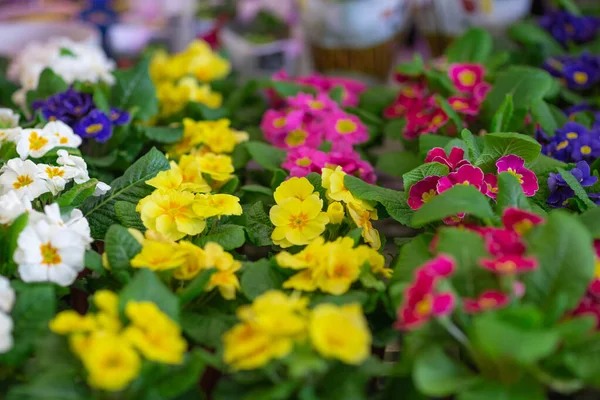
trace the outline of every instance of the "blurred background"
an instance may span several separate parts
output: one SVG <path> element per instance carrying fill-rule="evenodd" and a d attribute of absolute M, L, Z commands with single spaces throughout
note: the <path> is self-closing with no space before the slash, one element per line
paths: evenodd
<path fill-rule="evenodd" d="M 551 0 L 430 0 L 72 0 L 0 0 L 0 56 L 11 56 L 30 41 L 43 41 L 53 36 L 66 36 L 76 40 L 97 42 L 121 66 L 128 66 L 149 48 L 165 47 L 174 52 L 180 51 L 195 38 L 203 39 L 231 60 L 234 70 L 242 76 L 267 76 L 284 69 L 292 76 L 313 71 L 353 76 L 368 81 L 383 81 L 387 79 L 395 62 L 411 58 L 416 51 L 426 58 L 438 56 L 453 38 L 472 26 L 484 27 L 500 39 L 505 33 L 506 27 L 516 21 L 540 14 L 550 7 Z M 584 0 L 576 2 L 582 7 L 599 7 L 600 0 Z"/>

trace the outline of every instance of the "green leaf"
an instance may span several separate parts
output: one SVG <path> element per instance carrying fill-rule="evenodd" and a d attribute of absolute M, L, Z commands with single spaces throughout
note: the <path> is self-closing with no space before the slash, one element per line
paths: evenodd
<path fill-rule="evenodd" d="M 300 93 L 307 93 L 314 94 L 315 90 L 311 87 L 283 81 L 271 81 L 270 84 L 273 89 L 277 92 L 277 94 L 284 98 L 291 97 L 295 96 Z"/>
<path fill-rule="evenodd" d="M 547 400 L 544 388 L 538 383 L 529 379 L 525 379 L 515 384 L 508 384 L 492 381 L 483 381 L 474 385 L 467 390 L 458 394 L 457 400 Z"/>
<path fill-rule="evenodd" d="M 272 245 L 271 234 L 274 228 L 267 214 L 265 213 L 263 203 L 259 201 L 250 206 L 247 205 L 243 206 L 243 215 L 238 219 L 239 221 L 238 225 L 245 226 L 249 241 L 255 245 L 260 246 L 268 246 Z"/>
<path fill-rule="evenodd" d="M 286 152 L 265 143 L 259 142 L 247 142 L 245 145 L 252 159 L 264 168 L 271 171 L 279 170 L 286 157 Z"/>
<path fill-rule="evenodd" d="M 500 107 L 495 113 L 492 119 L 490 128 L 490 132 L 502 132 L 507 130 L 512 119 L 514 110 L 512 94 L 507 94 L 505 98 Z"/>
<path fill-rule="evenodd" d="M 395 72 L 400 73 L 398 74 L 405 75 L 411 77 L 417 77 L 423 74 L 425 69 L 425 65 L 423 59 L 421 55 L 416 52 L 413 57 L 413 61 L 409 62 L 405 62 L 400 64 L 395 68 Z"/>
<path fill-rule="evenodd" d="M 188 336 L 196 343 L 203 346 L 207 346 L 213 348 L 218 348 L 222 346 L 221 336 L 238 322 L 236 316 L 216 309 L 204 308 L 201 313 L 189 312 L 183 312 L 181 325 L 184 332 Z"/>
<path fill-rule="evenodd" d="M 556 129 L 561 128 L 568 120 L 565 114 L 555 106 L 546 102 L 541 99 L 533 101 L 531 108 L 531 114 L 533 118 L 533 122 L 539 124 L 546 133 L 550 135 L 553 135 Z"/>
<path fill-rule="evenodd" d="M 164 144 L 170 144 L 178 142 L 183 136 L 183 127 L 159 127 L 143 126 L 142 129 L 145 136 L 149 139 L 156 142 Z"/>
<path fill-rule="evenodd" d="M 93 101 L 97 108 L 101 110 L 104 113 L 109 116 L 111 112 L 109 103 L 105 93 L 100 85 L 95 85 L 93 89 Z"/>
<path fill-rule="evenodd" d="M 412 282 L 414 275 L 414 271 L 420 266 L 431 259 L 432 255 L 429 248 L 432 237 L 430 234 L 420 234 L 409 241 L 402 246 L 396 259 L 394 259 L 390 267 L 394 270 L 393 274 L 390 280 L 391 283 L 400 282 L 407 283 Z"/>
<path fill-rule="evenodd" d="M 478 189 L 472 186 L 457 185 L 433 198 L 416 211 L 412 218 L 412 225 L 419 227 L 428 223 L 437 222 L 447 217 L 453 216 L 460 213 L 465 213 L 483 219 L 495 217 L 493 211 L 486 196 L 481 193 Z"/>
<path fill-rule="evenodd" d="M 413 380 L 418 390 L 428 396 L 441 397 L 448 396 L 463 391 L 476 382 L 476 376 L 457 360 L 450 358 L 440 346 L 433 345 L 418 354 L 414 364 L 413 373 Z"/>
<path fill-rule="evenodd" d="M 252 184 L 248 184 L 250 185 L 245 185 L 240 188 L 243 192 L 254 193 L 256 193 L 271 197 L 273 196 L 273 190 L 270 188 L 264 186 Z"/>
<path fill-rule="evenodd" d="M 62 78 L 49 68 L 45 68 L 40 75 L 37 88 L 33 90 L 28 91 L 26 95 L 28 105 L 31 105 L 32 102 L 36 100 L 43 100 L 57 93 L 65 91 L 68 89 L 68 85 Z"/>
<path fill-rule="evenodd" d="M 223 247 L 223 249 L 228 251 L 236 249 L 242 246 L 245 242 L 245 233 L 243 227 L 236 225 L 218 225 L 209 233 L 207 235 L 196 238 L 193 242 L 200 247 L 204 247 L 209 242 L 213 242 L 217 243 Z"/>
<path fill-rule="evenodd" d="M 600 239 L 600 210 L 599 206 L 594 208 L 591 208 L 579 215 L 579 219 L 582 224 L 586 227 L 591 234 L 594 239 Z"/>
<path fill-rule="evenodd" d="M 600 386 L 600 379 L 598 372 L 600 369 L 600 335 L 598 333 L 585 337 L 580 337 L 581 343 L 565 352 L 564 359 L 564 363 L 568 370 L 569 370 L 579 378 L 583 380 L 590 385 L 596 387 Z"/>
<path fill-rule="evenodd" d="M 598 206 L 590 200 L 585 190 L 581 185 L 579 181 L 568 171 L 558 167 L 558 171 L 563 178 L 567 184 L 574 192 L 577 197 L 584 203 L 587 208 L 595 208 Z"/>
<path fill-rule="evenodd" d="M 579 222 L 577 216 L 571 216 L 562 211 L 554 211 L 549 216 L 545 224 L 537 228 L 533 235 L 527 237 L 528 247 L 530 254 L 537 257 L 540 267 L 534 271 L 524 276 L 524 282 L 527 288 L 525 298 L 547 311 L 552 307 L 559 307 L 556 311 L 557 318 L 563 315 L 567 310 L 571 310 L 579 303 L 594 275 L 595 255 L 591 245 L 592 239 L 586 228 Z"/>
<path fill-rule="evenodd" d="M 185 305 L 199 296 L 205 292 L 206 285 L 208 284 L 212 276 L 217 270 L 213 268 L 203 271 L 197 276 L 182 290 L 178 292 L 178 296 L 180 300 L 182 305 Z"/>
<path fill-rule="evenodd" d="M 137 205 L 139 200 L 151 194 L 155 190 L 144 182 L 152 178 L 161 171 L 169 169 L 169 162 L 163 154 L 155 148 L 153 148 L 128 168 L 122 176 L 116 179 L 110 184 L 111 190 L 103 196 L 97 197 L 89 198 L 83 203 L 81 208 L 90 225 L 92 237 L 96 239 L 103 238 L 108 227 L 118 221 L 118 219 L 114 208 L 117 201 L 124 201 Z"/>
<path fill-rule="evenodd" d="M 358 178 L 350 175 L 345 175 L 344 182 L 346 187 L 353 195 L 362 200 L 379 202 L 385 208 L 389 215 L 397 221 L 405 225 L 409 224 L 410 216 L 412 211 L 406 202 L 405 193 L 384 188 L 374 185 L 370 185 Z"/>
<path fill-rule="evenodd" d="M 242 291 L 248 298 L 252 300 L 269 290 L 274 289 L 281 289 L 281 286 L 284 280 L 284 276 L 265 258 L 255 262 L 244 262 L 243 271 L 240 282 Z"/>
<path fill-rule="evenodd" d="M 422 159 L 414 153 L 406 151 L 398 151 L 391 153 L 386 153 L 379 156 L 376 165 L 376 169 L 395 177 L 402 177 L 403 175 L 416 168 L 422 163 Z"/>
<path fill-rule="evenodd" d="M 515 207 L 524 210 L 532 210 L 524 193 L 521 185 L 514 175 L 508 172 L 503 172 L 498 175 L 498 191 L 496 200 L 497 204 L 497 212 L 500 216 L 504 209 L 510 207 Z"/>
<path fill-rule="evenodd" d="M 335 101 L 338 105 L 342 105 L 344 93 L 344 88 L 341 86 L 335 86 L 334 88 L 330 90 L 328 94 L 331 99 Z"/>
<path fill-rule="evenodd" d="M 234 194 L 236 191 L 240 183 L 238 176 L 234 176 L 228 181 L 220 188 L 219 193 L 226 194 Z"/>
<path fill-rule="evenodd" d="M 5 142 L 0 145 L 0 162 L 4 163 L 9 160 L 15 158 L 19 157 L 19 156 L 16 150 L 16 144 L 13 142 Z"/>
<path fill-rule="evenodd" d="M 491 35 L 485 30 L 481 28 L 470 28 L 467 32 L 457 39 L 447 48 L 445 53 L 449 63 L 484 63 L 492 53 L 493 44 Z"/>
<path fill-rule="evenodd" d="M 186 114 L 188 114 L 192 117 L 198 120 L 213 121 L 229 117 L 229 110 L 225 108 L 221 107 L 216 108 L 212 108 L 202 103 L 196 102 L 189 102 L 186 107 Z"/>
<path fill-rule="evenodd" d="M 97 273 L 101 276 L 103 276 L 107 273 L 102 264 L 102 256 L 94 250 L 86 250 L 85 255 L 84 264 L 86 268 Z"/>
<path fill-rule="evenodd" d="M 403 137 L 403 132 L 406 125 L 406 119 L 402 118 L 403 119 L 395 119 L 387 122 L 384 128 L 384 132 L 383 132 L 385 136 L 395 140 L 401 140 Z"/>
<path fill-rule="evenodd" d="M 161 311 L 165 313 L 171 319 L 176 322 L 179 322 L 179 315 L 180 305 L 179 298 L 170 292 L 170 291 L 158 277 L 155 273 L 148 269 L 143 268 L 139 270 L 133 279 L 125 287 L 120 294 L 120 310 L 123 312 L 128 301 L 149 301 L 155 303 Z"/>
<path fill-rule="evenodd" d="M 392 88 L 388 86 L 374 86 L 369 88 L 360 95 L 359 107 L 362 110 L 370 113 L 374 116 L 381 116 L 383 114 L 383 110 L 393 103 L 398 94 L 397 88 Z M 375 125 L 379 125 L 381 122 L 378 117 Z M 372 118 L 370 115 L 365 122 L 368 123 Z"/>
<path fill-rule="evenodd" d="M 112 89 L 111 104 L 118 108 L 130 111 L 135 119 L 146 121 L 150 119 L 158 113 L 158 101 L 154 84 L 150 78 L 148 69 L 149 69 L 150 58 L 146 57 L 135 65 L 133 68 L 115 71 L 114 74 L 116 81 Z"/>
<path fill-rule="evenodd" d="M 106 257 L 109 264 L 111 273 L 121 282 L 125 282 L 129 281 L 132 270 L 130 264 L 130 260 L 141 251 L 142 247 L 140 243 L 129 233 L 128 229 L 120 225 L 113 225 L 108 228 L 104 241 Z"/>
<path fill-rule="evenodd" d="M 540 177 L 543 176 L 547 177 L 550 172 L 556 172 L 558 168 L 564 168 L 568 166 L 563 162 L 547 156 L 542 154 L 540 154 L 536 159 L 526 165 L 526 167 L 533 171 L 537 175 L 539 180 L 541 181 Z"/>
<path fill-rule="evenodd" d="M 467 148 L 466 157 L 469 160 L 474 162 L 475 160 L 479 158 L 481 152 L 479 146 L 474 137 L 472 133 L 467 129 L 463 129 L 461 133 L 461 137 L 463 140 Z"/>
<path fill-rule="evenodd" d="M 13 275 L 17 270 L 17 266 L 13 258 L 14 253 L 18 246 L 17 242 L 20 234 L 27 225 L 29 220 L 29 213 L 23 213 L 13 221 L 8 230 L 6 240 L 0 240 L 0 249 L 2 249 L 2 256 L 6 255 L 6 264 L 1 265 L 0 274 L 9 277 Z"/>
<path fill-rule="evenodd" d="M 510 133 L 491 133 L 484 136 L 484 148 L 480 157 L 475 164 L 486 171 L 495 170 L 495 164 L 498 159 L 506 155 L 512 154 L 523 158 L 526 162 L 530 162 L 536 159 L 540 153 L 541 149 L 541 145 L 537 141 L 530 137 L 522 134 L 509 132 Z"/>
<path fill-rule="evenodd" d="M 581 12 L 578 6 L 571 0 L 557 0 L 558 6 L 562 9 L 573 15 L 580 16 Z"/>
<path fill-rule="evenodd" d="M 56 200 L 56 202 L 60 207 L 64 207 L 68 206 L 77 207 L 83 203 L 88 197 L 92 196 L 95 191 L 96 186 L 99 180 L 95 179 L 90 179 L 89 181 L 79 184 L 75 184 L 72 188 L 67 191 L 62 193 Z"/>
<path fill-rule="evenodd" d="M 133 228 L 138 230 L 142 232 L 146 232 L 146 228 L 143 223 L 141 219 L 140 215 L 136 210 L 136 205 L 132 203 L 124 201 L 117 201 L 114 205 L 114 209 L 117 217 L 120 224 L 127 228 Z"/>
<path fill-rule="evenodd" d="M 183 363 L 179 365 L 169 366 L 167 367 L 163 366 L 164 372 L 160 378 L 156 381 L 152 382 L 152 386 L 163 399 L 172 399 L 179 398 L 178 396 L 184 395 L 190 388 L 197 385 L 206 367 L 206 362 L 203 353 L 198 350 L 193 350 L 187 354 Z"/>
<path fill-rule="evenodd" d="M 424 157 L 432 149 L 438 147 L 444 148 L 452 139 L 452 138 L 445 136 L 436 135 L 430 134 L 423 134 L 425 135 L 420 135 L 418 139 L 419 143 L 419 153 Z"/>
<path fill-rule="evenodd" d="M 449 168 L 445 165 L 437 162 L 432 162 L 423 164 L 411 171 L 403 175 L 404 188 L 407 193 L 412 186 L 416 183 L 429 176 L 447 176 L 449 172 Z"/>
<path fill-rule="evenodd" d="M 554 38 L 551 34 L 542 28 L 535 22 L 517 22 L 509 27 L 508 32 L 509 36 L 514 40 L 527 46 L 530 48 L 536 48 L 541 49 L 544 55 L 549 56 L 562 54 L 564 51 L 561 45 Z"/>

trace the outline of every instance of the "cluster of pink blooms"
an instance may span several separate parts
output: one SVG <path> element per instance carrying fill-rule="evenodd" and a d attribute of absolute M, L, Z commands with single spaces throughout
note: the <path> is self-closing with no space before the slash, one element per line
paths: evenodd
<path fill-rule="evenodd" d="M 345 173 L 357 176 L 369 183 L 374 183 L 376 179 L 373 168 L 368 162 L 361 160 L 360 155 L 352 149 L 354 145 L 366 142 L 369 138 L 368 129 L 357 116 L 347 113 L 324 92 L 317 95 L 300 93 L 295 96 L 286 99 L 282 108 L 268 110 L 264 115 L 261 124 L 261 128 L 267 141 L 277 147 L 288 150 L 287 157 L 282 167 L 290 171 L 291 176 L 302 177 L 312 172 L 320 173 L 322 168 L 341 166 Z M 331 142 L 331 151 L 326 153 L 317 149 L 326 141 Z"/>
<path fill-rule="evenodd" d="M 521 157 L 514 155 L 504 156 L 497 160 L 496 165 L 497 173 L 489 173 L 485 174 L 480 168 L 472 165 L 464 157 L 464 149 L 455 146 L 448 156 L 443 148 L 434 148 L 428 152 L 425 162 L 436 162 L 446 165 L 450 172 L 448 176 L 429 176 L 411 186 L 409 190 L 408 205 L 415 211 L 434 197 L 456 185 L 470 185 L 475 187 L 490 198 L 495 199 L 498 191 L 497 180 L 497 174 L 504 172 L 508 172 L 514 175 L 520 183 L 526 196 L 533 196 L 539 188 L 538 182 L 535 173 L 524 167 L 524 161 Z M 464 219 L 464 213 L 444 220 L 447 224 L 456 224 Z"/>
<path fill-rule="evenodd" d="M 430 133 L 435 133 L 448 122 L 449 118 L 435 97 L 437 93 L 433 92 L 421 78 L 415 83 L 408 82 L 406 77 L 397 75 L 396 79 L 405 85 L 394 102 L 384 110 L 384 116 L 389 119 L 406 118 L 406 124 L 402 133 L 406 139 L 413 139 L 423 134 Z M 491 87 L 488 83 L 484 82 L 485 68 L 480 64 L 451 64 L 448 69 L 448 75 L 457 93 L 447 99 L 450 106 L 457 112 L 464 115 L 465 124 L 477 116 L 484 100 Z M 457 134 L 456 128 L 463 128 L 452 126 L 452 130 L 448 129 L 446 134 Z"/>
<path fill-rule="evenodd" d="M 508 275 L 515 276 L 538 268 L 537 259 L 525 256 L 527 248 L 521 237 L 534 226 L 543 223 L 544 219 L 536 215 L 514 208 L 507 208 L 502 216 L 503 228 L 473 226 L 465 225 L 464 227 L 477 233 L 483 237 L 488 252 L 490 256 L 479 261 L 480 267 L 495 275 Z M 446 255 L 441 254 L 416 270 L 414 282 L 406 289 L 403 303 L 399 309 L 396 325 L 396 329 L 409 330 L 420 326 L 432 318 L 445 316 L 451 314 L 456 308 L 457 300 L 453 292 L 438 292 L 436 286 L 442 280 L 452 275 L 457 266 L 453 258 Z M 462 310 L 468 315 L 505 307 L 511 302 L 511 298 L 520 298 L 525 294 L 524 284 L 515 278 L 510 294 L 498 288 L 485 290 L 477 298 L 462 298 Z M 435 237 L 431 244 L 431 248 L 434 253 L 439 237 Z"/>
<path fill-rule="evenodd" d="M 596 254 L 596 262 L 595 275 L 594 279 L 590 285 L 586 294 L 577 307 L 573 312 L 573 315 L 591 315 L 596 319 L 597 323 L 596 327 L 600 330 L 600 240 L 594 240 L 594 247 Z"/>

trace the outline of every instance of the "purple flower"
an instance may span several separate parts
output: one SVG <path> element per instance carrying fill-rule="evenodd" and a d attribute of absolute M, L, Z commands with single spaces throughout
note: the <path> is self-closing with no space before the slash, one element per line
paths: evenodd
<path fill-rule="evenodd" d="M 584 43 L 594 39 L 599 29 L 599 22 L 597 18 L 588 16 L 580 16 L 574 15 L 562 10 L 559 10 L 548 13 L 539 19 L 540 26 L 546 30 L 559 42 L 565 47 L 570 42 Z"/>
<path fill-rule="evenodd" d="M 598 177 L 590 175 L 591 170 L 589 165 L 586 161 L 581 161 L 576 164 L 576 167 L 570 170 L 570 172 L 578 181 L 583 187 L 593 186 L 598 180 Z"/>
<path fill-rule="evenodd" d="M 127 111 L 112 107 L 110 111 L 110 119 L 113 125 L 122 125 L 128 123 L 130 119 L 130 115 Z"/>
<path fill-rule="evenodd" d="M 588 196 L 595 204 L 600 205 L 600 193 L 588 193 Z"/>
<path fill-rule="evenodd" d="M 565 81 L 568 87 L 572 89 L 583 90 L 591 87 L 600 82 L 600 57 L 585 52 L 577 56 L 568 56 L 570 55 L 551 57 L 546 59 L 543 66 L 550 74 Z"/>
<path fill-rule="evenodd" d="M 75 133 L 84 138 L 93 138 L 99 142 L 106 142 L 112 135 L 112 130 L 111 121 L 109 117 L 101 111 L 97 109 L 94 109 L 76 124 L 74 128 Z"/>
<path fill-rule="evenodd" d="M 550 173 L 548 180 L 548 186 L 551 192 L 546 203 L 555 208 L 561 208 L 566 206 L 568 200 L 574 196 L 574 192 L 568 185 L 562 176 L 557 173 Z M 583 160 L 577 163 L 576 167 L 569 171 L 583 187 L 588 187 L 593 185 L 598 181 L 598 177 L 592 176 L 589 164 Z"/>
<path fill-rule="evenodd" d="M 583 160 L 593 162 L 596 158 L 600 157 L 600 140 L 597 136 L 595 137 L 591 134 L 587 134 L 572 142 L 571 151 L 571 160 L 577 162 Z"/>

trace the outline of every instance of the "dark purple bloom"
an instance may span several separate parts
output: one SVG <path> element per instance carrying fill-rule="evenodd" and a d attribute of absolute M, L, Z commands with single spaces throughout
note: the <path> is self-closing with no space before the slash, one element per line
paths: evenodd
<path fill-rule="evenodd" d="M 44 117 L 48 120 L 60 120 L 71 126 L 95 108 L 92 95 L 88 93 L 78 92 L 70 88 L 67 91 L 56 94 L 42 101 L 36 101 L 33 105 L 34 110 L 41 110 Z"/>
<path fill-rule="evenodd" d="M 109 117 L 101 111 L 97 109 L 94 109 L 76 124 L 74 128 L 75 133 L 84 138 L 93 138 L 99 142 L 106 142 L 112 135 L 112 125 Z"/>
<path fill-rule="evenodd" d="M 586 103 L 579 103 L 581 104 L 574 105 L 564 110 L 565 115 L 570 118 L 576 114 L 581 112 L 592 111 L 593 111 L 593 107 L 589 105 Z"/>
<path fill-rule="evenodd" d="M 560 174 L 556 173 L 550 173 L 548 180 L 548 186 L 551 192 L 546 202 L 552 207 L 557 208 L 562 208 L 566 206 L 568 199 L 574 197 L 574 191 L 567 185 L 565 181 Z"/>
<path fill-rule="evenodd" d="M 595 204 L 600 205 L 600 193 L 588 193 L 588 198 L 589 196 L 590 200 L 594 202 Z"/>
<path fill-rule="evenodd" d="M 130 115 L 127 111 L 112 107 L 110 111 L 110 118 L 113 125 L 122 125 L 128 123 L 130 119 Z"/>
<path fill-rule="evenodd" d="M 591 170 L 588 163 L 584 161 L 581 161 L 576 164 L 576 167 L 570 170 L 570 172 L 578 181 L 583 187 L 586 187 L 594 185 L 598 181 L 598 177 L 590 175 Z"/>
<path fill-rule="evenodd" d="M 568 56 L 570 55 L 551 57 L 546 59 L 543 66 L 549 73 L 565 82 L 570 89 L 587 89 L 600 82 L 600 57 L 585 52 L 577 56 Z"/>
<path fill-rule="evenodd" d="M 600 28 L 598 18 L 587 16 L 580 16 L 574 15 L 562 10 L 556 10 L 548 13 L 539 19 L 540 26 L 546 30 L 559 42 L 566 47 L 569 42 L 584 43 L 593 40 Z"/>
<path fill-rule="evenodd" d="M 567 122 L 562 128 L 556 129 L 556 135 L 562 139 L 566 140 L 573 141 L 581 137 L 586 135 L 588 131 L 584 125 L 574 122 Z"/>
<path fill-rule="evenodd" d="M 591 134 L 587 134 L 580 137 L 576 140 L 572 142 L 571 147 L 571 161 L 577 162 L 583 160 L 593 162 L 596 158 L 600 157 L 600 140 L 596 135 L 595 137 Z"/>

